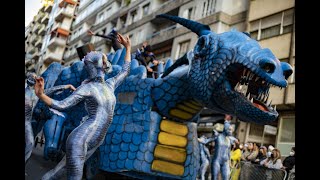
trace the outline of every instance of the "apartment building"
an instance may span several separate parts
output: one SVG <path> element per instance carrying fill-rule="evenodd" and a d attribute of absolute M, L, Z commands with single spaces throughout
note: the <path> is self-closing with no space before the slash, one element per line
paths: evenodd
<path fill-rule="evenodd" d="M 294 0 L 284 0 L 280 1 L 274 0 L 251 0 L 247 20 L 248 24 L 247 31 L 250 32 L 251 36 L 256 39 L 263 48 L 269 48 L 280 61 L 290 63 L 294 70 L 295 64 L 295 20 L 294 22 L 295 7 Z M 247 123 L 241 122 L 238 129 L 238 136 L 242 142 L 257 142 L 265 145 L 272 144 L 279 148 L 282 156 L 288 156 L 292 146 L 295 146 L 295 75 L 294 72 L 288 80 L 288 87 L 284 89 L 280 90 L 280 88 L 270 88 L 270 99 L 272 99 L 272 104 L 277 106 L 276 108 L 280 115 L 277 121 L 273 124 L 265 126 L 251 123 Z"/>
<path fill-rule="evenodd" d="M 40 74 L 45 71 L 46 68 L 53 62 L 58 62 L 64 65 L 64 61 L 63 57 L 64 53 L 67 48 L 67 40 L 70 34 L 71 25 L 75 18 L 74 14 L 76 9 L 78 5 L 78 1 L 74 0 L 54 0 L 50 17 L 46 30 L 46 35 L 44 39 L 43 44 L 41 51 L 41 61 L 37 65 L 37 73 Z"/>
<path fill-rule="evenodd" d="M 34 17 L 32 22 L 26 27 L 25 32 L 25 73 L 31 71 L 35 72 L 35 66 L 39 61 L 40 54 L 41 48 L 45 34 L 46 30 L 46 27 L 48 23 L 49 15 L 51 11 L 52 7 L 52 4 L 48 3 L 42 6 L 38 12 Z"/>

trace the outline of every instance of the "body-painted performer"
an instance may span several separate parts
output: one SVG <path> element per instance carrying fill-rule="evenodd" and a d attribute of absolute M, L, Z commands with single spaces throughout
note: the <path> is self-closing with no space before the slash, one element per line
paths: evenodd
<path fill-rule="evenodd" d="M 208 138 L 204 135 L 202 135 L 198 140 L 200 148 L 200 153 L 201 163 L 200 170 L 201 176 L 201 180 L 205 180 L 205 174 L 208 168 L 210 161 L 210 153 L 206 145 L 207 144 L 213 140 L 214 139 Z"/>
<path fill-rule="evenodd" d="M 129 73 L 131 60 L 130 55 L 131 43 L 128 36 L 125 39 L 122 35 L 118 34 L 118 41 L 125 46 L 126 50 L 125 62 L 122 70 L 115 77 L 104 80 L 105 74 L 106 72 L 110 72 L 111 66 L 104 54 L 99 52 L 91 52 L 86 55 L 83 60 L 88 74 L 88 79 L 81 84 L 73 94 L 63 100 L 59 101 L 50 98 L 43 93 L 43 86 L 44 82 L 43 78 L 37 78 L 35 88 L 36 95 L 49 106 L 57 110 L 63 110 L 75 106 L 81 101 L 85 101 L 85 105 L 89 116 L 87 120 L 80 125 L 71 132 L 67 139 L 66 146 L 66 155 L 59 163 L 56 167 L 45 174 L 41 179 L 60 179 L 63 174 L 67 171 L 67 178 L 81 180 L 83 172 L 84 163 L 95 151 L 103 142 L 107 131 L 112 121 L 114 108 L 116 101 L 114 91 L 121 83 Z"/>
<path fill-rule="evenodd" d="M 214 134 L 215 148 L 214 154 L 212 159 L 211 170 L 212 175 L 211 179 L 214 180 L 218 180 L 219 172 L 221 169 L 221 175 L 223 180 L 229 180 L 230 174 L 230 166 L 229 168 L 230 162 L 229 164 L 230 158 L 230 153 L 232 145 L 236 140 L 237 142 L 236 138 L 232 137 L 232 128 L 230 124 L 230 120 L 226 119 L 224 123 L 224 129 L 222 133 L 218 133 L 218 132 L 214 130 Z M 228 116 L 227 114 L 226 117 Z"/>
<path fill-rule="evenodd" d="M 30 158 L 34 144 L 34 136 L 31 124 L 33 108 L 37 101 L 38 101 L 38 97 L 35 94 L 33 86 L 34 86 L 36 80 L 36 74 L 34 73 L 28 73 L 27 78 L 27 86 L 25 89 L 25 164 L 29 158 Z M 45 94 L 49 95 L 57 91 L 66 89 L 71 88 L 69 89 L 75 90 L 75 89 L 72 85 L 68 84 L 69 85 L 64 85 L 52 87 L 53 88 L 45 89 L 44 92 Z"/>

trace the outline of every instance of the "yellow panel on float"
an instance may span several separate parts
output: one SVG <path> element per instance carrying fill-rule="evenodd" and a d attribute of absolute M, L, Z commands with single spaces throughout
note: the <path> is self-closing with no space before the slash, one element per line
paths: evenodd
<path fill-rule="evenodd" d="M 160 125 L 160 129 L 163 131 L 173 134 L 181 136 L 186 136 L 188 132 L 188 129 L 186 125 L 179 123 L 178 123 L 171 121 L 166 120 L 162 120 Z"/>
<path fill-rule="evenodd" d="M 187 139 L 186 137 L 178 136 L 177 135 L 171 134 L 164 132 L 160 132 L 158 136 L 158 139 L 159 143 L 166 145 L 180 147 L 185 147 L 187 144 Z"/>
<path fill-rule="evenodd" d="M 154 160 L 152 164 L 151 169 L 155 171 L 159 171 L 165 173 L 178 176 L 182 176 L 184 172 L 184 166 L 176 164 L 173 163 L 160 160 Z"/>
<path fill-rule="evenodd" d="M 183 164 L 185 162 L 186 158 L 186 152 L 184 149 L 178 148 L 172 148 L 168 146 L 161 145 L 157 145 L 154 152 L 154 157 L 157 158 L 162 159 L 160 160 L 170 161 L 175 163 L 179 163 Z"/>
<path fill-rule="evenodd" d="M 187 120 L 191 119 L 193 116 L 193 115 L 187 112 L 177 109 L 173 108 L 175 109 L 171 109 L 169 112 L 169 114 L 176 117 L 180 119 Z"/>
<path fill-rule="evenodd" d="M 188 101 L 184 101 L 183 104 L 185 104 L 187 106 L 196 110 L 200 110 L 203 108 L 201 106 L 197 106 L 194 104 Z"/>
<path fill-rule="evenodd" d="M 190 113 L 194 114 L 198 112 L 197 110 L 193 109 L 182 104 L 179 104 L 175 107 L 177 108 Z"/>

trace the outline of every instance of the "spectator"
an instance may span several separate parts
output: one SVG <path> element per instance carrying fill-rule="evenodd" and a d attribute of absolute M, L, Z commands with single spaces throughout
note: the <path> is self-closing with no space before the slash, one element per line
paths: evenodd
<path fill-rule="evenodd" d="M 231 180 L 237 180 L 239 179 L 240 171 L 240 167 L 241 153 L 239 139 L 236 139 L 239 141 L 237 141 L 233 144 L 233 148 L 232 148 L 230 156 L 231 162 L 230 164 L 231 174 L 230 173 Z"/>
<path fill-rule="evenodd" d="M 281 169 L 283 167 L 282 163 L 281 158 L 280 150 L 279 150 L 275 148 L 272 151 L 271 156 L 260 162 L 260 165 L 262 165 L 269 168 L 277 169 Z"/>
<path fill-rule="evenodd" d="M 284 159 L 283 164 L 283 169 L 285 169 L 289 175 L 290 170 L 294 167 L 295 163 L 295 147 L 292 147 L 291 152 L 290 150 L 290 155 Z"/>
<path fill-rule="evenodd" d="M 258 154 L 259 150 L 256 144 L 257 143 L 249 143 L 248 150 L 249 148 L 250 153 L 246 158 L 247 161 L 254 161 L 256 158 Z"/>
<path fill-rule="evenodd" d="M 140 65 L 144 65 L 147 69 L 148 72 L 152 72 L 152 69 L 147 65 L 151 62 L 155 59 L 156 59 L 155 55 L 153 54 L 151 50 L 151 46 L 149 45 L 145 42 L 144 42 L 142 46 L 138 51 L 137 49 L 136 58 L 139 62 Z"/>
<path fill-rule="evenodd" d="M 244 160 L 245 161 L 247 156 L 249 156 L 250 152 L 248 148 L 248 143 L 245 143 L 244 146 L 241 158 L 241 160 Z"/>
<path fill-rule="evenodd" d="M 254 161 L 254 163 L 259 164 L 260 164 L 260 162 L 267 158 L 267 148 L 265 146 L 261 146 L 259 149 L 259 151 L 258 155 Z"/>
<path fill-rule="evenodd" d="M 152 78 L 156 78 L 156 80 L 159 76 L 158 70 L 158 66 L 160 63 L 164 63 L 156 59 L 153 59 L 151 63 L 148 64 L 148 67 L 152 69 L 150 70 L 148 70 L 147 75 L 147 77 Z"/>
<path fill-rule="evenodd" d="M 267 157 L 270 157 L 271 155 L 271 153 L 274 148 L 272 145 L 269 145 L 268 148 Z"/>

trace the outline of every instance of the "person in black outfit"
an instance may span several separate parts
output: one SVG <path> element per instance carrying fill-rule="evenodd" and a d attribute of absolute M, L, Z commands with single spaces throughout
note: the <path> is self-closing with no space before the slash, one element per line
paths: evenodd
<path fill-rule="evenodd" d="M 121 45 L 117 40 L 117 31 L 115 29 L 111 29 L 113 30 L 107 35 L 101 35 L 93 33 L 91 30 L 88 30 L 88 34 L 91 36 L 96 36 L 101 37 L 106 39 L 111 40 L 113 49 L 115 50 L 113 51 L 118 51 L 116 50 L 121 49 Z"/>
<path fill-rule="evenodd" d="M 295 147 L 292 147 L 291 152 L 290 150 L 290 155 L 284 159 L 283 163 L 283 167 L 289 175 L 290 170 L 294 167 L 295 163 Z"/>

